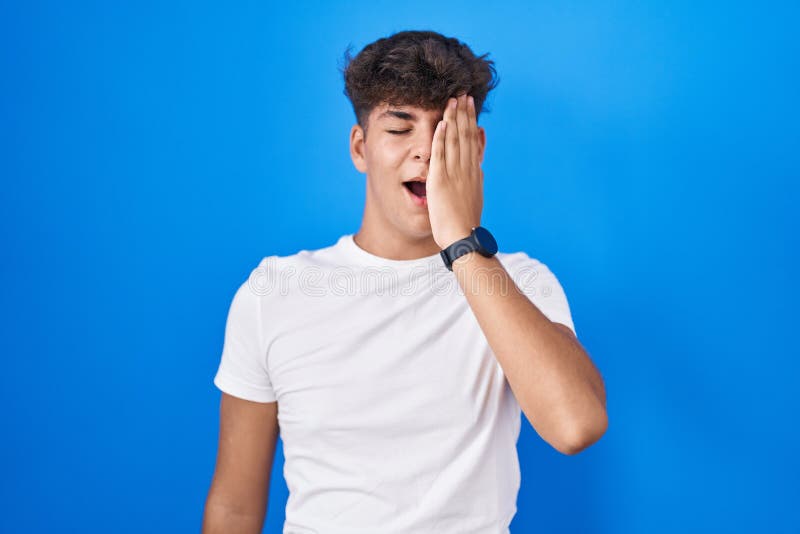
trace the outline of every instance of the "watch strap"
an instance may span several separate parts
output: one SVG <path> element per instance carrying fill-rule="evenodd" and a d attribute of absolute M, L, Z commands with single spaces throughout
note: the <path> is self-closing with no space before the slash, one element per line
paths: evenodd
<path fill-rule="evenodd" d="M 440 251 L 440 254 L 446 267 L 452 272 L 452 264 L 457 258 L 474 251 L 478 251 L 480 248 L 475 235 L 475 230 L 474 226 L 470 234 L 470 235 L 457 241 Z"/>

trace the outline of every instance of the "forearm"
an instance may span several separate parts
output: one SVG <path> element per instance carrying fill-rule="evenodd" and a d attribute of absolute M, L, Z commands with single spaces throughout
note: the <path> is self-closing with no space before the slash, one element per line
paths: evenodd
<path fill-rule="evenodd" d="M 202 534 L 261 534 L 266 514 L 266 509 L 249 511 L 236 509 L 214 500 L 213 495 L 207 499 L 204 512 L 202 527 Z"/>
<path fill-rule="evenodd" d="M 522 410 L 541 437 L 561 452 L 572 454 L 586 447 L 601 437 L 607 426 L 604 388 L 601 376 L 580 344 L 571 333 L 566 333 L 549 320 L 516 285 L 497 257 L 486 258 L 474 252 L 457 259 L 453 264 L 453 270 L 476 318 L 503 371 Z"/>

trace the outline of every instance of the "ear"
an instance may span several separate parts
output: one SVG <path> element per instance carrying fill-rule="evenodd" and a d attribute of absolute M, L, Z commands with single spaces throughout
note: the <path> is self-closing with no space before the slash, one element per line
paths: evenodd
<path fill-rule="evenodd" d="M 356 124 L 351 128 L 350 137 L 350 155 L 356 169 L 362 173 L 366 173 L 367 171 L 365 148 L 365 143 L 364 132 L 360 125 Z"/>
<path fill-rule="evenodd" d="M 486 136 L 484 128 L 478 125 L 479 137 L 480 163 L 483 163 L 484 152 L 486 141 Z"/>

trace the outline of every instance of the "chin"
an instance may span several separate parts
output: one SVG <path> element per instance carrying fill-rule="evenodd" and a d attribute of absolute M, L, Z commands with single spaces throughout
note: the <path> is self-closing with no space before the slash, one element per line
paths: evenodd
<path fill-rule="evenodd" d="M 425 222 L 423 223 L 411 225 L 408 229 L 408 234 L 418 239 L 423 238 L 432 237 L 432 231 L 429 219 L 425 217 Z"/>

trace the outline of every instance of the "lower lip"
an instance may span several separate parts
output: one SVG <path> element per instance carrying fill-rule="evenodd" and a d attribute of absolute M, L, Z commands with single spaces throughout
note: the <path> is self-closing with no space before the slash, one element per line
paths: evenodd
<path fill-rule="evenodd" d="M 419 197 L 412 193 L 407 187 L 403 185 L 402 187 L 406 192 L 409 198 L 414 202 L 416 206 L 423 207 L 427 207 L 427 197 Z"/>

